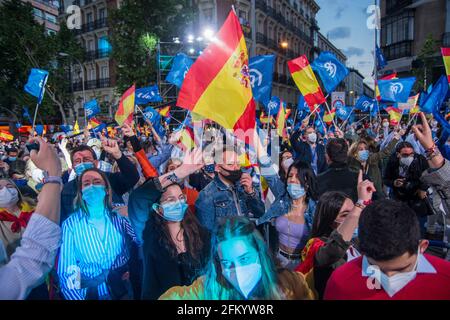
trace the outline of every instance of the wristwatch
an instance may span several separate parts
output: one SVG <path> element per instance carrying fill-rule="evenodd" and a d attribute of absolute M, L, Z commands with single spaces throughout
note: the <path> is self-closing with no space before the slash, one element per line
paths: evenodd
<path fill-rule="evenodd" d="M 50 176 L 48 172 L 47 171 L 43 171 L 43 177 L 42 184 L 44 185 L 48 183 L 53 183 L 62 185 L 63 184 L 62 179 L 61 177 L 55 176 Z"/>

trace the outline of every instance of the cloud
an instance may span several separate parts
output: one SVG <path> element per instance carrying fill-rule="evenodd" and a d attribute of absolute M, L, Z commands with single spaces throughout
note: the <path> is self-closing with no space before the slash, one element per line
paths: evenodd
<path fill-rule="evenodd" d="M 347 57 L 356 56 L 360 56 L 364 55 L 364 49 L 355 47 L 349 47 L 346 49 L 342 50 Z"/>
<path fill-rule="evenodd" d="M 348 27 L 338 27 L 333 29 L 328 32 L 328 37 L 331 39 L 341 39 L 350 38 L 351 33 L 351 29 Z"/>
<path fill-rule="evenodd" d="M 339 19 L 341 18 L 343 13 L 344 13 L 344 11 L 348 9 L 348 5 L 346 3 L 345 5 L 341 5 L 337 7 L 335 15 L 335 19 Z"/>

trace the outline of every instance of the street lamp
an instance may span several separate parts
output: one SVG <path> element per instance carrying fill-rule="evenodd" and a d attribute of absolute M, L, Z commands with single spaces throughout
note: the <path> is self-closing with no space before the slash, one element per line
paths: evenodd
<path fill-rule="evenodd" d="M 282 43 L 281 41 L 281 46 L 283 49 L 287 49 L 288 47 L 288 42 L 287 41 L 283 41 Z"/>
<path fill-rule="evenodd" d="M 63 52 L 59 52 L 58 55 L 62 57 L 70 57 L 78 63 L 81 69 L 82 81 L 83 102 L 83 109 L 86 102 L 85 87 L 84 66 L 83 68 L 83 66 L 79 60 L 73 56 L 67 53 Z M 84 111 L 85 117 L 85 125 L 87 125 L 86 112 L 87 111 Z"/>
<path fill-rule="evenodd" d="M 203 35 L 206 40 L 211 40 L 213 37 L 214 33 L 212 29 L 208 28 L 206 30 L 205 28 Z"/>

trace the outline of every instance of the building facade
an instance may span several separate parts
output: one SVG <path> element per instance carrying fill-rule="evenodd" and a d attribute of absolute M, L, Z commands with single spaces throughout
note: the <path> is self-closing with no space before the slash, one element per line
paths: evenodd
<path fill-rule="evenodd" d="M 349 72 L 348 76 L 344 79 L 345 87 L 347 92 L 346 99 L 346 104 L 349 106 L 354 106 L 359 97 L 364 94 L 364 76 L 357 70 L 349 67 Z"/>
<path fill-rule="evenodd" d="M 443 64 L 440 54 L 439 48 L 443 46 L 450 46 L 450 0 L 444 0 L 426 1 L 422 0 L 381 0 L 381 47 L 388 64 L 381 72 L 381 74 L 388 74 L 396 71 L 400 76 L 406 76 L 411 75 L 411 70 L 422 63 L 417 58 L 427 38 L 430 34 L 436 42 L 436 52 L 433 58 L 434 69 L 433 70 L 433 79 L 429 79 L 435 81 L 442 72 Z"/>
<path fill-rule="evenodd" d="M 276 61 L 274 71 L 274 80 L 272 94 L 281 98 L 288 103 L 288 106 L 296 106 L 298 99 L 299 91 L 292 80 L 287 64 L 288 61 L 304 54 L 312 62 L 322 50 L 329 50 L 336 54 L 344 64 L 346 60 L 345 55 L 320 34 L 318 25 L 315 17 L 320 8 L 314 0 L 255 0 L 255 11 L 253 11 L 250 0 L 225 1 L 215 0 L 198 0 L 199 16 L 197 28 L 201 29 L 207 27 L 217 31 L 225 20 L 233 4 L 240 20 L 247 41 L 247 45 L 250 56 L 259 55 L 276 54 Z M 256 29 L 256 34 L 252 37 L 252 26 Z"/>
<path fill-rule="evenodd" d="M 109 41 L 108 15 L 108 11 L 119 6 L 119 0 L 61 0 L 60 15 L 61 23 L 65 23 L 67 16 L 73 12 L 67 9 L 73 4 L 80 8 L 81 16 L 81 25 L 79 29 L 75 28 L 73 31 L 81 45 L 85 50 L 85 58 L 81 67 L 79 62 L 73 60 L 71 76 L 71 88 L 74 94 L 75 108 L 79 113 L 73 116 L 80 118 L 84 117 L 83 101 L 88 101 L 96 98 L 102 108 L 102 113 L 112 116 L 112 106 L 117 104 L 117 98 L 114 91 L 115 83 L 115 64 L 113 59 L 111 59 L 111 45 Z"/>
<path fill-rule="evenodd" d="M 58 14 L 59 5 L 59 1 L 55 0 L 21 0 L 24 2 L 30 3 L 33 8 L 33 13 L 35 20 L 45 26 L 45 30 L 47 34 L 53 34 L 59 31 Z"/>

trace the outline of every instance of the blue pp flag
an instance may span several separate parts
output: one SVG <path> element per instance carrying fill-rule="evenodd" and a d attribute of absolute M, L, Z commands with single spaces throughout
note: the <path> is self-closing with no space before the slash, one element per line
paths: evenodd
<path fill-rule="evenodd" d="M 68 133 L 71 131 L 72 131 L 72 129 L 70 125 L 61 125 L 60 128 L 63 132 L 67 134 Z"/>
<path fill-rule="evenodd" d="M 159 93 L 158 87 L 159 86 L 156 85 L 152 86 L 136 89 L 135 94 L 135 104 L 139 105 L 148 103 L 153 102 L 159 102 L 163 100 Z"/>
<path fill-rule="evenodd" d="M 89 119 L 95 116 L 96 114 L 100 113 L 100 109 L 98 103 L 96 99 L 94 99 L 84 104 L 84 106 L 86 113 L 87 118 Z"/>
<path fill-rule="evenodd" d="M 193 60 L 183 53 L 178 53 L 175 57 L 173 61 L 172 67 L 169 73 L 166 78 L 166 81 L 173 84 L 179 88 L 181 88 L 183 82 L 185 77 L 193 63 Z"/>
<path fill-rule="evenodd" d="M 278 114 L 281 103 L 281 101 L 279 97 L 273 96 L 267 104 L 267 105 L 263 106 L 265 107 L 265 111 L 268 116 L 274 116 Z"/>
<path fill-rule="evenodd" d="M 146 107 L 148 108 L 145 108 L 143 113 L 145 118 L 153 124 L 151 125 L 159 124 L 160 122 L 160 115 L 156 110 L 151 107 Z"/>
<path fill-rule="evenodd" d="M 416 77 L 410 77 L 408 78 L 397 79 L 391 80 L 379 80 L 378 83 L 379 88 L 381 97 L 381 100 L 385 101 L 394 102 L 406 103 L 409 98 L 411 90 L 416 80 Z"/>
<path fill-rule="evenodd" d="M 304 98 L 304 97 L 301 93 L 299 96 L 298 105 L 297 103 L 297 108 L 299 112 L 302 111 L 309 112 L 310 110 L 310 109 Z"/>
<path fill-rule="evenodd" d="M 45 90 L 45 86 L 48 78 L 48 71 L 40 69 L 33 68 L 30 73 L 28 79 L 27 83 L 25 85 L 24 90 L 28 93 L 38 98 L 38 103 L 39 105 L 42 101 L 44 94 Z"/>
<path fill-rule="evenodd" d="M 354 108 L 363 112 L 367 112 L 373 108 L 373 106 L 375 103 L 375 99 L 372 99 L 364 95 L 362 95 L 358 100 Z"/>
<path fill-rule="evenodd" d="M 337 59 L 335 55 L 328 51 L 324 51 L 312 62 L 311 66 L 314 71 L 318 73 L 327 92 L 330 93 L 335 90 L 335 89 L 344 78 L 349 74 L 349 70 Z"/>
<path fill-rule="evenodd" d="M 325 131 L 324 125 L 322 121 L 319 119 L 317 119 L 314 124 L 315 124 L 316 130 L 323 135 L 324 135 Z"/>
<path fill-rule="evenodd" d="M 349 116 L 352 110 L 352 107 L 341 106 L 336 108 L 336 115 L 340 120 L 345 121 Z"/>
<path fill-rule="evenodd" d="M 420 108 L 421 111 L 427 113 L 432 113 L 436 119 L 436 115 L 440 114 L 440 108 L 447 95 L 449 84 L 448 86 L 448 81 L 446 76 L 442 75 L 439 79 L 434 85 L 431 91 L 427 96 L 423 104 Z"/>
<path fill-rule="evenodd" d="M 379 105 L 378 105 L 375 100 L 374 102 L 370 107 L 370 116 L 372 117 L 376 117 L 378 115 L 380 108 L 379 110 Z"/>
<path fill-rule="evenodd" d="M 35 131 L 38 135 L 42 135 L 44 130 L 44 126 L 42 125 L 35 125 Z"/>
<path fill-rule="evenodd" d="M 376 49 L 376 53 L 377 65 L 377 69 L 380 70 L 384 68 L 387 64 L 387 62 L 381 50 L 377 44 Z"/>
<path fill-rule="evenodd" d="M 260 102 L 264 105 L 268 104 L 271 97 L 272 86 L 274 65 L 275 59 L 275 55 L 259 55 L 261 56 L 256 56 L 249 59 L 249 67 L 250 79 L 254 100 Z"/>
<path fill-rule="evenodd" d="M 90 130 L 94 133 L 100 133 L 107 127 L 105 123 L 101 122 L 103 123 L 101 123 L 95 127 Z"/>

